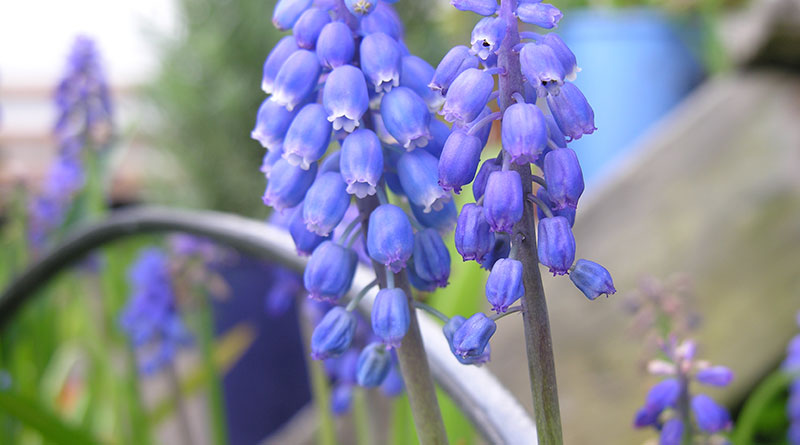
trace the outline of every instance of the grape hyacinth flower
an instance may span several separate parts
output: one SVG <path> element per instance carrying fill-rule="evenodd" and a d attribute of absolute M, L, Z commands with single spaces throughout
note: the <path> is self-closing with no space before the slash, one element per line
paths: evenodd
<path fill-rule="evenodd" d="M 521 2 L 518 9 L 506 0 L 451 1 L 456 8 L 484 16 L 475 27 L 467 46 L 459 45 L 447 53 L 435 68 L 411 53 L 405 44 L 402 23 L 389 0 L 280 0 L 272 17 L 278 29 L 293 31 L 293 40 L 283 40 L 265 63 L 264 83 L 270 105 L 286 109 L 278 123 L 258 120 L 252 136 L 269 150 L 281 152 L 282 160 L 267 155 L 263 164 L 268 180 L 263 202 L 277 210 L 292 209 L 290 228 L 299 252 L 313 251 L 304 275 L 306 289 L 314 296 L 336 300 L 349 291 L 356 295 L 346 308 L 334 306 L 316 328 L 311 348 L 315 359 L 343 354 L 352 344 L 353 309 L 370 288 L 351 290 L 350 259 L 361 241 L 375 266 L 380 298 L 371 317 L 379 340 L 362 351 L 356 379 L 361 385 L 378 386 L 385 379 L 392 361 L 385 347 L 403 343 L 396 353 L 404 368 L 416 365 L 427 372 L 427 364 L 408 354 L 405 341 L 420 341 L 397 326 L 415 326 L 413 306 L 425 307 L 415 299 L 409 283 L 425 292 L 448 283 L 450 258 L 441 240 L 456 224 L 455 245 L 461 256 L 492 270 L 486 292 L 500 313 L 491 317 L 478 313 L 468 318 L 439 316 L 446 324 L 443 331 L 457 359 L 466 364 L 481 364 L 489 359 L 489 340 L 496 327 L 494 319 L 518 311 L 510 306 L 526 292 L 523 277 L 538 276 L 538 265 L 519 257 L 520 249 L 535 248 L 537 236 L 523 228 L 535 223 L 522 217 L 533 214 L 533 205 L 544 214 L 544 225 L 559 225 L 549 234 L 544 263 L 562 275 L 577 269 L 573 280 L 583 293 L 612 293 L 613 282 L 596 268 L 573 265 L 575 244 L 572 238 L 571 255 L 563 251 L 574 217 L 578 168 L 553 169 L 542 178 L 532 178 L 530 167 L 542 165 L 552 151 L 566 149 L 567 142 L 594 131 L 593 112 L 579 90 L 570 83 L 578 69 L 574 56 L 559 38 L 518 33 L 519 18 L 546 28 L 556 25 L 561 13 L 550 5 Z M 480 163 L 494 121 L 499 119 L 503 146 L 498 158 Z M 408 388 L 412 405 L 433 397 L 433 383 L 415 380 Z M 475 203 L 465 204 L 458 216 L 451 194 L 474 181 Z M 547 200 L 539 199 L 532 181 L 544 188 L 552 181 L 554 192 Z M 354 194 L 359 214 L 357 218 L 341 217 L 351 199 Z M 543 113 L 535 104 L 538 95 L 549 109 Z M 331 140 L 341 144 L 341 150 L 328 153 Z M 348 398 L 346 390 L 339 390 L 343 406 Z M 544 60 L 530 60 L 536 54 L 547 55 Z"/>
<path fill-rule="evenodd" d="M 688 431 L 692 438 L 696 435 L 711 438 L 720 438 L 719 434 L 730 429 L 732 425 L 728 411 L 705 394 L 692 395 L 690 382 L 695 381 L 700 384 L 715 387 L 727 386 L 733 379 L 733 372 L 722 366 L 711 366 L 708 362 L 694 359 L 696 347 L 693 341 L 689 340 L 679 343 L 674 336 L 670 336 L 662 345 L 662 352 L 666 359 L 652 360 L 648 365 L 648 370 L 653 374 L 667 378 L 654 386 L 648 393 L 645 403 L 635 415 L 633 424 L 635 428 L 651 427 L 660 431 L 660 443 L 673 444 L 680 444 L 683 432 Z"/>
<path fill-rule="evenodd" d="M 170 364 L 179 348 L 192 344 L 192 337 L 185 327 L 181 318 L 170 270 L 169 258 L 166 252 L 158 248 L 149 248 L 142 251 L 129 271 L 129 279 L 132 289 L 131 297 L 121 312 L 120 325 L 137 351 L 140 372 L 147 375 L 153 374 Z"/>
<path fill-rule="evenodd" d="M 112 108 L 107 84 L 96 45 L 92 39 L 80 35 L 73 43 L 63 76 L 57 87 L 54 100 L 57 110 L 57 117 L 54 132 L 58 145 L 58 153 L 47 174 L 46 180 L 29 206 L 29 223 L 28 236 L 34 250 L 42 250 L 52 232 L 61 226 L 74 200 L 85 185 L 85 156 L 96 156 L 104 151 L 112 140 Z"/>

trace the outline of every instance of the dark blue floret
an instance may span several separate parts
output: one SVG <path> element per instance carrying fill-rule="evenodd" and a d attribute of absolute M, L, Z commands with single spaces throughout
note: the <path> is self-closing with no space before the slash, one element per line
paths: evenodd
<path fill-rule="evenodd" d="M 322 66 L 331 69 L 350 63 L 353 59 L 355 52 L 355 43 L 353 38 L 352 31 L 344 22 L 336 21 L 327 24 L 323 27 L 317 40 L 316 49 L 316 54 Z"/>
<path fill-rule="evenodd" d="M 405 335 L 408 329 L 410 321 L 410 315 L 407 296 L 401 288 L 393 288 L 391 289 L 381 289 L 376 296 L 372 309 L 371 316 L 372 327 L 374 334 L 390 348 L 399 347 L 402 339 Z"/>
<path fill-rule="evenodd" d="M 371 343 L 362 351 L 359 357 L 357 371 L 357 380 L 359 385 L 366 387 L 376 387 L 381 385 L 387 376 L 391 368 L 392 364 L 391 355 L 381 343 Z"/>
<path fill-rule="evenodd" d="M 263 66 L 263 74 L 261 88 L 265 93 L 270 94 L 273 92 L 273 85 L 278 72 L 290 55 L 294 53 L 298 48 L 296 41 L 293 36 L 285 36 L 274 47 L 266 59 Z"/>
<path fill-rule="evenodd" d="M 354 251 L 328 240 L 321 243 L 311 255 L 304 271 L 304 285 L 309 293 L 309 297 L 316 300 L 331 301 L 337 301 L 348 291 L 351 286 L 357 263 L 357 257 Z"/>
<path fill-rule="evenodd" d="M 423 281 L 435 283 L 439 287 L 446 287 L 449 279 L 451 261 L 449 252 L 440 235 L 433 229 L 426 229 L 417 232 L 415 236 L 413 256 L 415 272 Z"/>
<path fill-rule="evenodd" d="M 339 172 L 327 172 L 318 176 L 307 192 L 303 206 L 303 217 L 309 231 L 325 236 L 329 235 L 344 217 L 350 202 L 350 196 L 346 191 L 346 186 Z"/>
<path fill-rule="evenodd" d="M 414 236 L 412 227 L 404 211 L 399 207 L 389 204 L 383 204 L 376 208 L 370 215 L 367 237 L 367 247 L 370 257 L 376 261 L 389 267 L 396 273 L 404 268 L 413 251 Z"/>
<path fill-rule="evenodd" d="M 460 194 L 461 187 L 472 182 L 477 170 L 483 146 L 479 138 L 468 134 L 462 130 L 455 130 L 450 135 L 446 142 L 441 154 L 438 167 L 438 184 L 446 191 L 452 190 Z"/>
<path fill-rule="evenodd" d="M 525 294 L 525 290 L 522 280 L 523 266 L 521 262 L 513 259 L 499 259 L 492 268 L 485 287 L 486 296 L 494 311 L 501 313 L 505 313 L 511 305 L 521 298 Z"/>
<path fill-rule="evenodd" d="M 301 15 L 293 27 L 293 34 L 298 46 L 309 50 L 314 49 L 319 36 L 324 26 L 331 22 L 329 12 L 319 8 L 310 8 Z"/>
<path fill-rule="evenodd" d="M 565 217 L 555 216 L 554 217 L 541 219 L 538 225 L 537 250 L 538 248 L 539 261 L 544 265 L 549 267 L 550 272 L 556 275 L 562 275 L 566 274 L 574 261 L 575 253 L 575 240 L 571 230 L 569 222 Z"/>
<path fill-rule="evenodd" d="M 489 176 L 485 190 L 484 203 L 484 213 L 492 231 L 511 233 L 513 227 L 522 217 L 524 203 L 523 201 L 521 180 L 519 175 L 515 170 L 493 172 Z"/>
<path fill-rule="evenodd" d="M 490 252 L 494 245 L 495 236 L 491 230 L 491 228 L 485 217 L 484 208 L 472 203 L 464 205 L 459 215 L 455 231 L 455 246 L 457 250 L 461 255 L 464 261 L 474 260 L 479 261 L 483 261 L 484 257 Z"/>
<path fill-rule="evenodd" d="M 335 306 L 328 311 L 314 330 L 311 340 L 311 355 L 313 359 L 320 360 L 338 356 L 345 352 L 350 346 L 356 331 L 357 321 L 355 315 L 339 306 Z"/>

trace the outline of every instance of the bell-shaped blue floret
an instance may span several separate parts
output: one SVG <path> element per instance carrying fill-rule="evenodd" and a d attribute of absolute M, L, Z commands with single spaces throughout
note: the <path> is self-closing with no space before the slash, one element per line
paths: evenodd
<path fill-rule="evenodd" d="M 453 345 L 455 354 L 464 358 L 469 357 L 478 357 L 482 355 L 491 337 L 496 330 L 496 326 L 495 322 L 482 313 L 476 313 L 464 322 L 453 334 Z"/>
<path fill-rule="evenodd" d="M 381 289 L 376 295 L 372 309 L 371 314 L 372 329 L 375 335 L 379 338 L 390 348 L 399 347 L 402 339 L 405 335 L 408 329 L 410 321 L 410 316 L 409 305 L 407 297 L 403 290 L 399 288 L 393 288 L 391 289 Z"/>
<path fill-rule="evenodd" d="M 515 170 L 493 172 L 489 176 L 485 190 L 484 203 L 484 213 L 492 231 L 511 233 L 514 226 L 522 217 L 524 203 L 520 176 Z"/>
<path fill-rule="evenodd" d="M 303 200 L 308 189 L 314 181 L 317 171 L 316 163 L 312 164 L 307 170 L 290 164 L 285 159 L 281 159 L 272 166 L 265 193 L 262 198 L 265 205 L 273 207 L 277 210 L 281 210 L 297 206 Z"/>
<path fill-rule="evenodd" d="M 570 279 L 575 285 L 588 299 L 593 300 L 602 295 L 610 295 L 616 292 L 611 275 L 606 268 L 594 262 L 582 259 L 580 259 L 576 262 L 574 270 L 569 273 Z"/>
<path fill-rule="evenodd" d="M 565 83 L 560 90 L 560 94 L 555 96 L 549 95 L 547 98 L 547 104 L 559 128 L 566 137 L 568 141 L 580 139 L 584 135 L 593 133 L 596 129 L 594 122 L 594 112 L 581 91 L 573 83 Z"/>
<path fill-rule="evenodd" d="M 293 27 L 293 34 L 299 47 L 307 49 L 314 49 L 319 36 L 324 26 L 330 23 L 331 19 L 328 11 L 318 8 L 310 8 L 302 14 Z"/>
<path fill-rule="evenodd" d="M 447 140 L 440 156 L 438 168 L 439 185 L 446 191 L 452 190 L 460 194 L 461 187 L 472 182 L 478 168 L 483 145 L 478 137 L 469 134 L 460 129 L 452 132 Z"/>
<path fill-rule="evenodd" d="M 522 72 L 532 86 L 536 88 L 538 97 L 544 97 L 549 95 L 558 95 L 560 91 L 560 87 L 564 84 L 566 73 L 562 63 L 557 56 L 554 50 L 548 45 L 536 43 L 529 43 L 524 45 L 520 53 L 520 63 Z"/>
<path fill-rule="evenodd" d="M 330 408 L 332 413 L 336 416 L 341 416 L 347 414 L 350 410 L 353 398 L 353 386 L 350 384 L 341 384 L 337 383 L 331 390 L 330 401 Z"/>
<path fill-rule="evenodd" d="M 683 432 L 683 423 L 681 419 L 677 417 L 673 417 L 665 422 L 661 430 L 659 437 L 659 445 L 680 445 L 682 440 Z"/>
<path fill-rule="evenodd" d="M 290 111 L 300 104 L 309 96 L 316 86 L 321 69 L 315 53 L 301 49 L 292 53 L 281 67 L 276 76 L 273 85 L 273 92 L 270 99 L 280 105 L 284 106 Z"/>
<path fill-rule="evenodd" d="M 499 259 L 492 268 L 486 283 L 485 290 L 486 296 L 494 311 L 498 313 L 505 313 L 511 305 L 521 298 L 525 294 L 525 289 L 522 280 L 523 266 L 520 261 L 512 259 Z"/>
<path fill-rule="evenodd" d="M 441 210 L 433 210 L 427 213 L 424 212 L 424 207 L 417 206 L 412 204 L 410 205 L 413 215 L 422 226 L 435 229 L 441 234 L 445 234 L 450 232 L 456 224 L 457 216 L 457 212 L 454 201 L 450 199 Z"/>
<path fill-rule="evenodd" d="M 574 209 L 577 208 L 577 203 L 584 190 L 584 182 L 581 168 L 577 156 L 573 150 L 568 148 L 560 148 L 550 152 L 545 156 L 543 169 L 547 185 L 547 192 L 551 201 L 554 205 L 554 209 L 563 209 L 569 207 Z"/>
<path fill-rule="evenodd" d="M 411 89 L 423 99 L 431 112 L 437 111 L 441 106 L 445 99 L 437 92 L 430 89 L 428 85 L 433 77 L 434 72 L 434 68 L 424 60 L 416 56 L 409 55 L 402 58 L 402 67 L 401 72 L 400 85 Z"/>
<path fill-rule="evenodd" d="M 291 29 L 305 10 L 312 6 L 312 0 L 278 0 L 273 13 L 272 22 L 276 28 L 282 31 Z"/>
<path fill-rule="evenodd" d="M 508 258 L 511 248 L 510 235 L 503 233 L 498 233 L 494 234 L 495 240 L 492 249 L 486 254 L 480 264 L 481 268 L 491 271 L 497 261 L 504 258 Z"/>
<path fill-rule="evenodd" d="M 291 165 L 295 165 L 307 170 L 311 164 L 322 157 L 327 149 L 330 140 L 331 130 L 331 124 L 328 120 L 327 113 L 322 105 L 313 102 L 303 107 L 298 113 L 288 129 L 283 143 L 284 157 Z"/>
<path fill-rule="evenodd" d="M 490 345 L 487 343 L 482 354 L 472 357 L 463 357 L 456 353 L 453 341 L 455 332 L 463 325 L 466 320 L 463 316 L 457 315 L 449 319 L 449 321 L 443 326 L 443 332 L 445 337 L 448 342 L 451 351 L 455 357 L 461 364 L 468 365 L 473 365 L 480 366 L 490 360 Z"/>
<path fill-rule="evenodd" d="M 414 288 L 422 292 L 434 292 L 437 288 L 437 284 L 431 281 L 426 281 L 419 277 L 413 267 L 409 267 L 407 270 L 407 274 L 409 282 Z"/>
<path fill-rule="evenodd" d="M 451 195 L 440 187 L 438 183 L 438 160 L 431 154 L 423 150 L 416 150 L 402 154 L 397 163 L 397 171 L 401 185 L 408 198 L 413 204 L 423 207 L 424 212 L 428 212 L 442 209 L 445 203 L 451 200 Z"/>
<path fill-rule="evenodd" d="M 401 208 L 390 204 L 384 204 L 377 207 L 371 214 L 369 220 L 367 238 L 367 249 L 371 258 L 379 263 L 389 267 L 396 273 L 403 269 L 411 256 L 413 251 L 414 238 L 412 226 L 406 215 Z"/>
<path fill-rule="evenodd" d="M 475 260 L 476 261 L 482 261 L 486 255 L 490 252 L 494 244 L 495 237 L 488 222 L 486 220 L 483 207 L 472 203 L 468 203 L 463 206 L 457 220 L 455 232 L 455 247 L 465 261 Z"/>
<path fill-rule="evenodd" d="M 355 52 L 355 42 L 350 28 L 344 22 L 336 21 L 327 24 L 323 27 L 317 40 L 316 49 L 317 56 L 321 64 L 326 68 L 332 69 L 350 63 L 353 59 Z"/>
<path fill-rule="evenodd" d="M 432 90 L 437 91 L 444 97 L 453 81 L 464 71 L 471 68 L 476 68 L 480 65 L 478 58 L 472 55 L 469 48 L 462 45 L 454 47 L 442 58 L 435 71 L 429 86 Z"/>
<path fill-rule="evenodd" d="M 303 206 L 303 216 L 307 229 L 322 236 L 328 236 L 341 221 L 350 203 L 350 196 L 346 191 L 346 186 L 339 172 L 327 172 L 318 176 L 307 192 Z"/>
<path fill-rule="evenodd" d="M 724 366 L 710 366 L 698 370 L 695 376 L 697 381 L 705 385 L 719 387 L 724 387 L 730 384 L 734 378 L 734 374 L 732 370 Z"/>
<path fill-rule="evenodd" d="M 417 147 L 425 147 L 431 137 L 429 127 L 431 116 L 426 104 L 413 90 L 405 87 L 398 87 L 383 96 L 380 107 L 383 123 L 388 133 L 395 138 L 400 145 L 410 151 Z"/>
<path fill-rule="evenodd" d="M 303 204 L 300 204 L 294 211 L 289 221 L 288 230 L 294 242 L 298 254 L 304 256 L 310 255 L 323 241 L 330 239 L 330 236 L 321 236 L 307 229 L 303 216 Z"/>
<path fill-rule="evenodd" d="M 490 16 L 496 13 L 497 8 L 497 4 L 496 0 L 450 0 L 450 4 L 459 10 L 473 12 L 485 16 Z"/>
<path fill-rule="evenodd" d="M 478 22 L 473 29 L 471 35 L 471 52 L 479 57 L 483 60 L 487 60 L 490 55 L 496 54 L 506 34 L 506 25 L 505 20 L 499 17 L 485 17 Z"/>
<path fill-rule="evenodd" d="M 350 346 L 356 331 L 357 321 L 355 315 L 339 306 L 334 306 L 325 315 L 313 331 L 311 339 L 311 357 L 316 360 L 321 360 L 340 355 L 346 351 Z"/>
<path fill-rule="evenodd" d="M 357 264 L 357 256 L 354 251 L 328 240 L 321 243 L 312 253 L 304 271 L 304 284 L 310 298 L 323 301 L 337 301 L 350 289 Z"/>
<path fill-rule="evenodd" d="M 399 42 L 403 37 L 403 25 L 402 21 L 394 9 L 384 0 L 379 2 L 372 13 L 361 18 L 360 22 L 359 31 L 360 35 L 365 36 L 371 34 L 380 32 L 388 35 Z"/>
<path fill-rule="evenodd" d="M 718 404 L 710 397 L 704 394 L 698 394 L 692 398 L 691 403 L 692 410 L 700 430 L 706 433 L 713 434 L 729 429 L 732 424 L 728 411 L 723 407 Z"/>
<path fill-rule="evenodd" d="M 556 205 L 551 199 L 546 189 L 541 188 L 537 191 L 536 195 L 551 211 L 556 216 L 560 216 L 564 217 L 568 220 L 570 227 L 574 226 L 576 214 L 576 209 L 568 206 L 560 209 L 556 209 Z M 540 220 L 545 218 L 547 216 L 542 209 L 537 206 L 537 215 Z"/>
<path fill-rule="evenodd" d="M 551 4 L 538 2 L 523 2 L 518 5 L 515 13 L 521 21 L 538 26 L 545 29 L 550 29 L 555 28 L 563 15 L 560 10 Z"/>
<path fill-rule="evenodd" d="M 327 116 L 328 121 L 332 123 L 333 130 L 343 130 L 349 133 L 359 126 L 359 122 L 362 116 L 367 110 L 369 106 L 369 97 L 366 82 L 361 70 L 351 65 L 343 65 L 334 69 L 327 78 L 323 91 L 323 103 Z"/>
<path fill-rule="evenodd" d="M 387 92 L 400 85 L 400 76 L 402 65 L 402 55 L 397 43 L 393 38 L 383 32 L 376 32 L 363 38 L 360 47 L 360 56 L 361 68 L 376 92 Z"/>
<path fill-rule="evenodd" d="M 539 108 L 532 104 L 524 103 L 517 103 L 508 107 L 504 113 L 501 132 L 503 150 L 511 156 L 511 162 L 521 165 L 535 162 L 543 152 L 547 144 L 547 131 L 546 122 L 543 114 Z"/>
<path fill-rule="evenodd" d="M 272 168 L 278 161 L 282 159 L 282 149 L 280 146 L 277 148 L 266 152 L 262 160 L 262 163 L 260 167 L 260 171 L 264 174 L 267 179 L 269 179 L 271 175 Z"/>
<path fill-rule="evenodd" d="M 557 34 L 553 33 L 548 33 L 541 38 L 541 43 L 551 47 L 562 64 L 565 74 L 566 72 L 565 79 L 569 81 L 573 81 L 575 80 L 580 69 L 577 65 L 577 61 L 574 54 Z"/>
<path fill-rule="evenodd" d="M 437 158 L 440 157 L 444 146 L 452 131 L 446 124 L 437 119 L 431 118 L 429 126 L 429 130 L 432 138 L 424 148 L 427 151 Z"/>
<path fill-rule="evenodd" d="M 564 148 L 567 147 L 567 142 L 565 137 L 563 133 L 555 121 L 552 115 L 545 115 L 546 125 L 547 123 L 548 138 L 558 147 Z M 542 157 L 539 158 L 543 161 Z"/>
<path fill-rule="evenodd" d="M 417 232 L 415 236 L 413 257 L 414 261 L 414 268 L 418 276 L 425 281 L 434 283 L 439 287 L 446 287 L 449 279 L 451 261 L 449 252 L 440 235 L 433 229 L 425 229 Z"/>
<path fill-rule="evenodd" d="M 481 69 L 471 68 L 460 73 L 448 88 L 444 105 L 440 113 L 446 121 L 462 125 L 474 121 L 480 114 L 486 105 L 494 87 L 494 78 L 489 74 Z"/>
<path fill-rule="evenodd" d="M 266 98 L 259 108 L 254 129 L 251 132 L 251 138 L 259 141 L 263 147 L 269 150 L 274 150 L 280 148 L 286 133 L 298 110 L 293 111 L 289 111 L 284 107 Z"/>
<path fill-rule="evenodd" d="M 379 0 L 344 0 L 345 5 L 350 12 L 357 17 L 365 16 L 373 12 Z"/>
<path fill-rule="evenodd" d="M 383 172 L 384 164 L 383 153 L 379 139 L 375 133 L 367 129 L 362 129 L 354 132 L 345 139 L 342 146 L 339 164 L 342 176 L 347 186 L 346 191 L 360 199 L 376 193 L 376 188 Z"/>
<path fill-rule="evenodd" d="M 381 343 L 372 343 L 364 348 L 359 357 L 357 368 L 357 378 L 358 384 L 364 387 L 375 387 L 380 386 L 387 376 L 391 368 L 392 364 L 391 355 Z"/>
<path fill-rule="evenodd" d="M 285 36 L 277 43 L 265 60 L 263 67 L 263 72 L 261 88 L 265 93 L 270 94 L 273 92 L 274 82 L 278 72 L 290 55 L 294 53 L 298 48 L 297 44 L 293 36 Z"/>
<path fill-rule="evenodd" d="M 499 171 L 502 169 L 502 162 L 495 157 L 484 162 L 476 175 L 472 185 L 473 196 L 476 202 L 484 195 L 487 181 L 489 176 L 492 172 Z"/>
<path fill-rule="evenodd" d="M 549 267 L 550 272 L 556 275 L 562 275 L 566 274 L 574 261 L 576 245 L 569 222 L 565 217 L 555 216 L 554 217 L 541 219 L 538 225 L 538 251 L 539 261 L 544 265 Z"/>

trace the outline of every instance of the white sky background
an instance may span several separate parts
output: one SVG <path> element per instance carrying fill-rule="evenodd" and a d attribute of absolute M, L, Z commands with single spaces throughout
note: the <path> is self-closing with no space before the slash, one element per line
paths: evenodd
<path fill-rule="evenodd" d="M 26 87 L 33 86 L 52 87 L 61 75 L 69 49 L 76 35 L 85 34 L 95 39 L 99 47 L 110 82 L 116 85 L 127 85 L 139 83 L 153 73 L 157 65 L 156 53 L 146 31 L 153 28 L 160 32 L 175 33 L 179 29 L 174 2 L 170 0 L 0 0 L 0 88 Z"/>

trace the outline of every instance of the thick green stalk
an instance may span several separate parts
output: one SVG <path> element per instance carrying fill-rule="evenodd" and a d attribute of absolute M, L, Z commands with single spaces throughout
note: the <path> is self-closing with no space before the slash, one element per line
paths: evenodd
<path fill-rule="evenodd" d="M 402 341 L 402 346 L 396 349 L 411 409 L 419 440 L 422 445 L 447 444 L 448 442 L 436 395 L 435 388 L 424 348 L 417 318 L 413 302 L 413 296 L 405 271 L 395 275 L 395 285 L 407 294 L 410 314 L 410 324 L 409 329 Z M 378 205 L 378 200 L 374 195 L 357 201 L 360 214 L 365 222 L 366 234 L 369 215 Z M 384 266 L 373 261 L 373 265 L 381 288 L 386 288 L 386 276 Z"/>
<path fill-rule="evenodd" d="M 563 444 L 554 359 L 547 306 L 540 273 L 536 241 L 534 207 L 526 204 L 522 219 L 514 226 L 512 240 L 520 245 L 517 251 L 517 259 L 523 263 L 523 281 L 526 292 L 522 299 L 522 314 L 531 390 L 539 445 Z M 517 0 L 501 0 L 500 15 L 506 22 L 506 35 L 498 53 L 498 65 L 506 71 L 498 76 L 500 93 L 498 103 L 502 112 L 514 102 L 512 95 L 516 92 L 522 93 L 523 80 L 518 56 L 513 49 L 520 41 L 517 20 L 513 13 L 517 5 Z M 514 164 L 511 168 L 520 174 L 523 187 L 523 196 L 528 196 L 532 191 L 532 177 L 529 165 L 521 166 Z"/>

